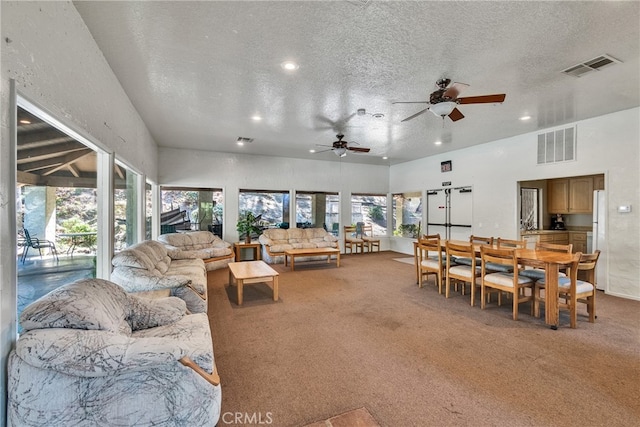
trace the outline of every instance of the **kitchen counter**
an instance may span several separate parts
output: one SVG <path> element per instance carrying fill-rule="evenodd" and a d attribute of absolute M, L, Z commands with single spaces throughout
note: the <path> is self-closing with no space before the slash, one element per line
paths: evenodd
<path fill-rule="evenodd" d="M 522 230 L 521 233 L 522 236 L 527 235 L 551 234 L 558 233 L 583 233 L 592 231 L 592 227 L 585 227 L 581 228 L 574 228 L 563 230 Z"/>

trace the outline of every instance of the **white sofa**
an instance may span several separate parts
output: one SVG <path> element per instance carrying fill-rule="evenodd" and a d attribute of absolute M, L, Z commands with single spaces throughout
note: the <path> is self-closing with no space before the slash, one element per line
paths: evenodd
<path fill-rule="evenodd" d="M 183 299 L 191 313 L 207 312 L 207 272 L 203 260 L 195 258 L 185 259 L 173 259 L 169 257 L 166 246 L 158 241 L 147 240 L 131 246 L 115 255 L 112 259 L 113 270 L 111 274 L 111 280 L 124 288 L 127 292 L 140 293 L 146 296 L 157 297 L 173 295 Z"/>
<path fill-rule="evenodd" d="M 310 228 L 302 229 L 296 228 L 286 229 L 275 228 L 271 229 L 265 229 L 259 237 L 262 251 L 262 259 L 269 264 L 284 263 L 284 252 L 289 249 L 308 248 L 339 248 L 338 238 L 322 228 Z M 300 257 L 300 261 L 309 260 L 326 260 L 326 256 L 314 257 Z"/>
<path fill-rule="evenodd" d="M 215 426 L 220 417 L 221 389 L 216 369 L 209 321 L 205 313 L 186 315 L 185 302 L 177 298 L 149 299 L 128 294 L 116 284 L 102 279 L 85 279 L 58 288 L 26 307 L 20 317 L 23 331 L 8 359 L 7 410 L 9 426 L 193 426 Z"/>
<path fill-rule="evenodd" d="M 202 259 L 205 263 L 207 271 L 213 270 L 226 267 L 229 263 L 234 261 L 235 257 L 234 251 L 232 245 L 212 233 L 208 231 L 192 231 L 194 232 L 174 233 L 161 234 L 157 239 L 166 246 L 169 257 L 173 260 L 196 258 Z"/>

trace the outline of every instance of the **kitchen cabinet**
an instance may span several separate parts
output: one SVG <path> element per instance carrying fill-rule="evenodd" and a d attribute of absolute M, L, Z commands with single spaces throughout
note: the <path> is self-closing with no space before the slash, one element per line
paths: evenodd
<path fill-rule="evenodd" d="M 601 175 L 595 175 L 593 178 L 593 190 L 604 190 L 605 188 L 604 180 L 604 176 L 603 174 Z"/>
<path fill-rule="evenodd" d="M 557 244 L 569 244 L 569 232 L 553 232 L 551 233 L 544 233 L 539 235 L 539 242 L 543 242 Z"/>
<path fill-rule="evenodd" d="M 573 245 L 573 252 L 576 253 L 576 252 L 587 253 L 587 232 L 569 232 L 569 243 Z"/>
<path fill-rule="evenodd" d="M 547 187 L 547 211 L 552 214 L 559 213 L 564 214 L 575 213 L 575 214 L 592 212 L 594 180 L 590 175 L 585 177 L 567 178 L 549 180 Z"/>

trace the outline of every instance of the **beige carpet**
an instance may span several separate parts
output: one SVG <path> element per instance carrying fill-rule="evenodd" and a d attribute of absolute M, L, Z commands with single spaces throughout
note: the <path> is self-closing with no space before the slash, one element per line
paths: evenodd
<path fill-rule="evenodd" d="M 320 421 L 310 424 L 304 427 L 379 427 L 379 425 L 366 408 L 360 408 L 332 417 L 326 420 Z"/>
<path fill-rule="evenodd" d="M 209 313 L 217 366 L 222 380 L 222 412 L 269 415 L 272 425 L 297 427 L 332 418 L 356 408 L 366 408 L 380 426 L 605 426 L 610 427 L 640 425 L 640 341 L 639 337 L 640 301 L 621 299 L 598 293 L 596 324 L 588 323 L 584 306 L 580 307 L 577 329 L 569 329 L 567 312 L 562 312 L 560 329 L 553 331 L 528 313 L 528 304 L 523 304 L 519 321 L 512 321 L 510 301 L 497 308 L 495 302 L 483 310 L 470 306 L 468 295 L 453 294 L 449 300 L 438 294 L 432 278 L 423 288 L 417 288 L 413 266 L 393 260 L 407 255 L 391 252 L 342 256 L 341 267 L 297 264 L 295 273 L 281 265 L 273 266 L 280 274 L 280 299 L 275 303 L 266 285 L 245 286 L 250 297 L 242 307 L 236 306 L 234 294 L 224 289 L 229 275 L 226 269 L 209 273 Z"/>
<path fill-rule="evenodd" d="M 401 258 L 395 258 L 392 260 L 407 264 L 415 265 L 415 261 L 413 257 L 405 257 Z"/>

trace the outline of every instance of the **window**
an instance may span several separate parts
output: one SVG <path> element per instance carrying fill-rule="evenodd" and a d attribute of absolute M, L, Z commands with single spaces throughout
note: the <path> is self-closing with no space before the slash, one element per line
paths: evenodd
<path fill-rule="evenodd" d="M 393 218 L 394 236 L 400 236 L 413 238 L 417 238 L 421 232 L 422 208 L 422 203 L 421 192 L 409 192 L 405 193 L 393 194 L 393 200 L 392 204 L 393 210 Z"/>
<path fill-rule="evenodd" d="M 114 251 L 120 251 L 136 243 L 138 239 L 137 232 L 139 226 L 137 217 L 138 195 L 138 188 L 137 184 L 140 176 L 136 173 L 122 165 L 116 164 L 114 168 L 115 185 L 114 200 L 114 215 L 115 219 L 114 230 Z"/>
<path fill-rule="evenodd" d="M 153 206 L 152 187 L 150 183 L 146 181 L 145 186 L 145 239 L 149 241 L 152 237 L 152 211 Z"/>
<path fill-rule="evenodd" d="M 387 234 L 387 196 L 378 194 L 352 194 L 351 199 L 351 221 L 353 225 L 359 222 L 373 225 L 373 234 L 378 236 Z"/>
<path fill-rule="evenodd" d="M 539 219 L 539 188 L 522 188 L 521 190 L 521 230 L 534 230 L 538 229 Z"/>
<path fill-rule="evenodd" d="M 260 226 L 267 228 L 272 227 L 289 228 L 289 220 L 290 216 L 289 211 L 290 195 L 288 191 L 277 191 L 247 190 L 241 189 L 239 193 L 239 212 L 252 211 L 256 216 L 261 215 Z"/>
<path fill-rule="evenodd" d="M 332 232 L 337 231 L 339 224 L 339 197 L 337 193 L 314 192 L 296 192 L 296 227 L 301 228 L 321 227 L 328 231 Z"/>
<path fill-rule="evenodd" d="M 203 230 L 210 231 L 222 238 L 223 228 L 223 209 L 224 201 L 222 189 L 161 187 L 161 233 L 175 232 L 177 230 Z"/>

